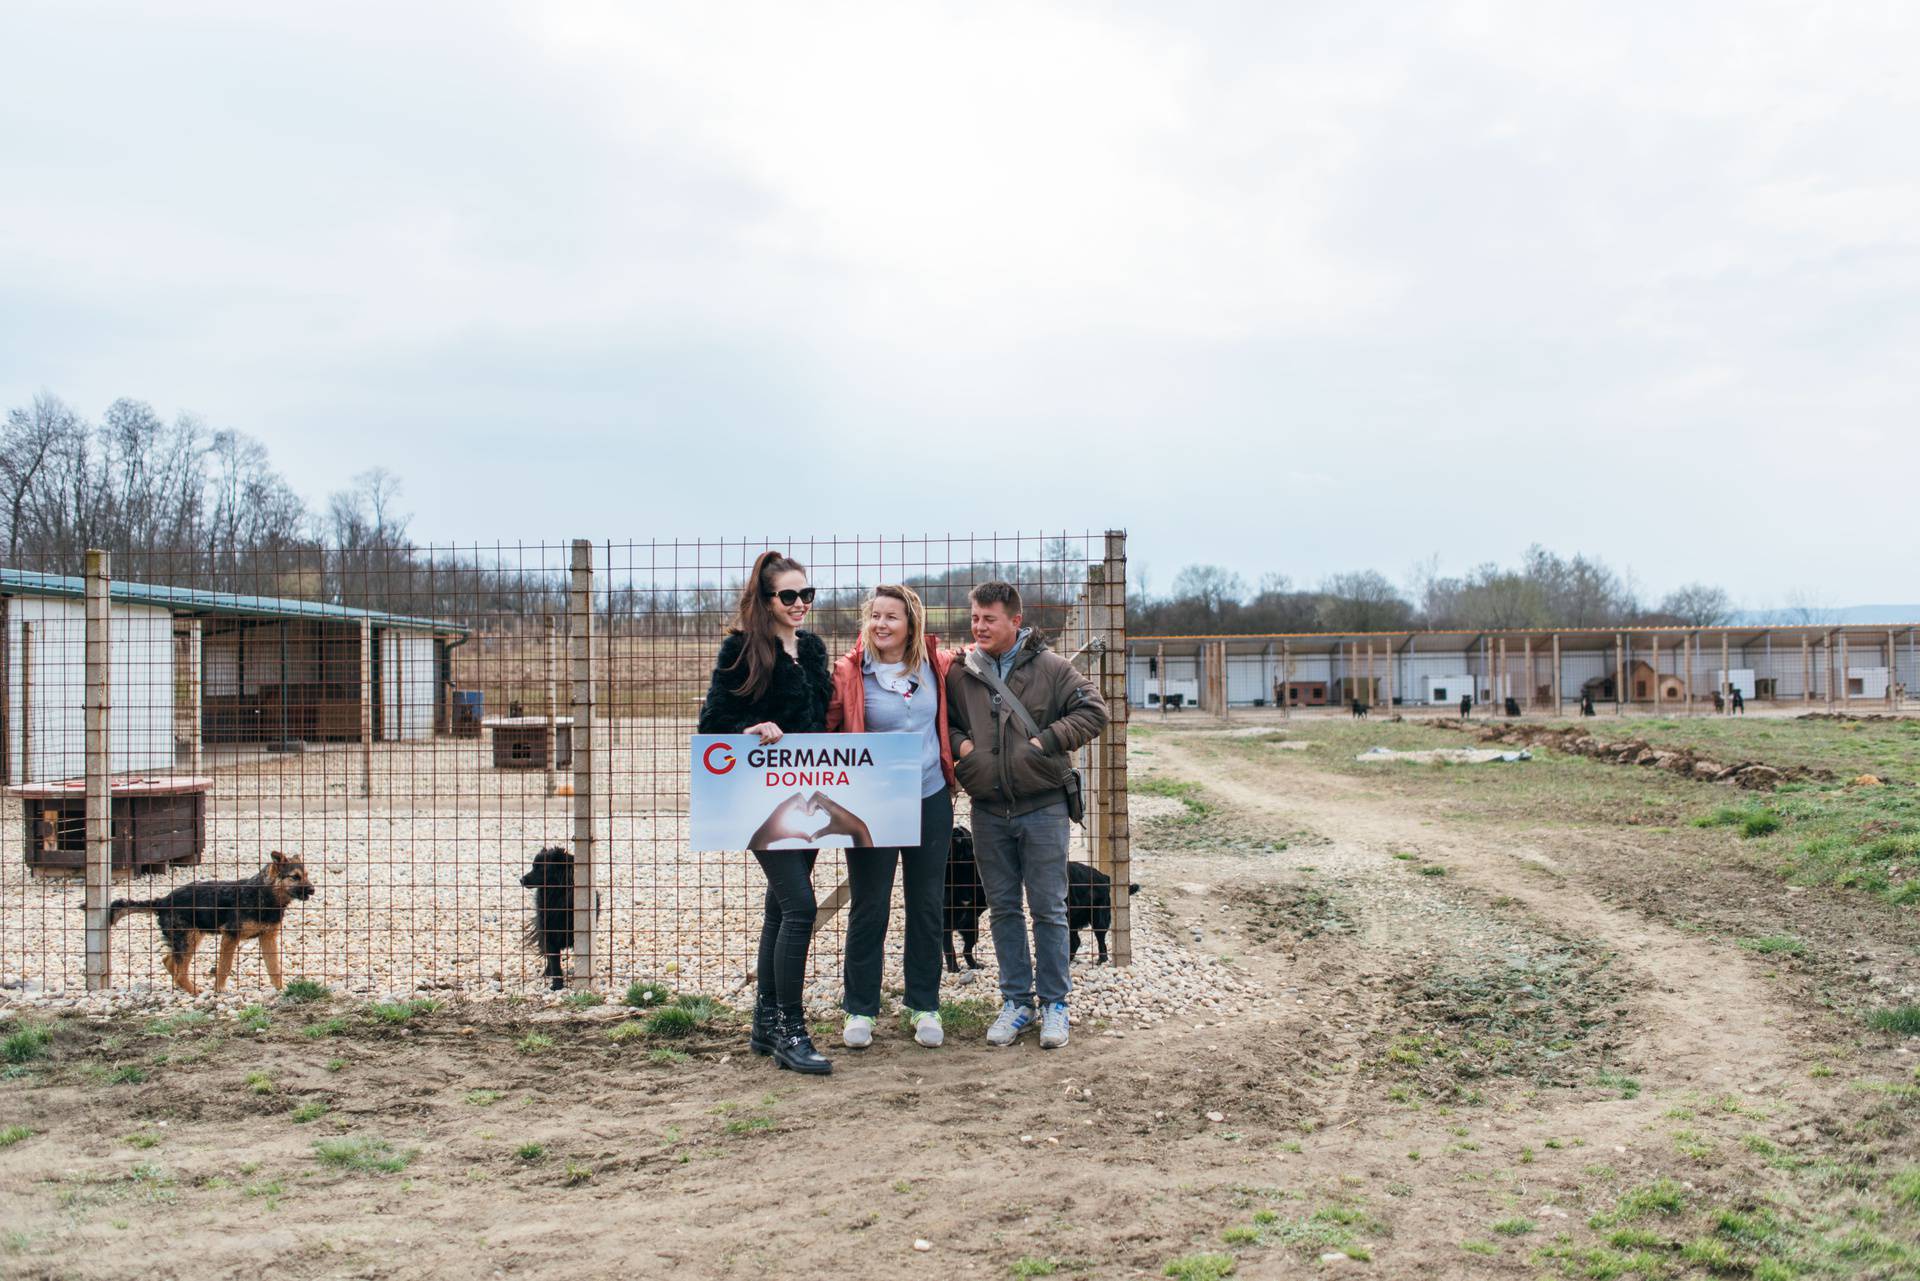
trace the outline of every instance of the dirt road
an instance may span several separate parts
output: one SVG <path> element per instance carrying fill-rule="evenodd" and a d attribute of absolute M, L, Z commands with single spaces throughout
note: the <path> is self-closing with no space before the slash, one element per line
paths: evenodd
<path fill-rule="evenodd" d="M 841 1051 L 831 1079 L 800 1081 L 746 1055 L 740 1029 L 720 1021 L 682 1040 L 611 1038 L 622 1012 L 449 1007 L 386 1023 L 331 1003 L 263 1010 L 258 1024 L 64 1021 L 0 1088 L 0 1124 L 31 1131 L 0 1150 L 0 1264 L 27 1277 L 209 1276 L 270 1266 L 285 1276 L 1162 1276 L 1282 1277 L 1320 1270 L 1390 1277 L 1912 1275 L 1916 1255 L 1915 1058 L 1908 1042 L 1866 1031 L 1856 1012 L 1874 978 L 1900 983 L 1918 938 L 1908 915 L 1836 890 L 1793 896 L 1763 871 L 1673 849 L 1667 838 L 1462 797 L 1436 772 L 1359 774 L 1342 729 L 1289 731 L 1303 751 L 1254 735 L 1193 730 L 1136 732 L 1134 769 L 1143 791 L 1182 797 L 1135 833 L 1144 923 L 1242 978 L 1250 1015 L 1175 1019 L 1152 1028 L 1078 1026 L 1067 1051 L 988 1050 L 971 1028 L 930 1054 L 892 1030 L 864 1054 Z M 1864 975 L 1847 959 L 1865 939 L 1898 962 Z M 1740 947 L 1776 934 L 1791 913 L 1793 947 Z M 1577 781 L 1605 765 L 1536 761 Z M 1725 920 L 1699 925 L 1702 896 Z"/>

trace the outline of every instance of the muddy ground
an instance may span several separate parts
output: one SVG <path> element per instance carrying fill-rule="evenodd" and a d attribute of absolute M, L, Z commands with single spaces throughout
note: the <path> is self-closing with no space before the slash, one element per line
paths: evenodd
<path fill-rule="evenodd" d="M 746 1054 L 742 1029 L 723 1012 L 681 1037 L 647 1034 L 616 1005 L 562 1012 L 502 1004 L 380 1011 L 342 1000 L 266 1004 L 244 1021 L 183 1017 L 49 1020 L 13 1009 L 0 1106 L 0 1274 L 29 1277 L 428 1276 L 1291 1276 L 1324 1272 L 1391 1277 L 1920 1276 L 1920 1040 L 1899 1030 L 1920 989 L 1920 916 L 1858 889 L 1792 884 L 1730 828 L 1693 826 L 1729 789 L 1547 752 L 1516 766 L 1359 765 L 1362 748 L 1458 745 L 1431 727 L 1300 723 L 1228 730 L 1181 722 L 1135 726 L 1133 778 L 1158 817 L 1137 824 L 1133 875 L 1168 935 L 1240 977 L 1252 1014 L 1077 1029 L 1066 1051 L 990 1050 L 958 1019 L 948 1048 L 924 1052 L 893 1028 L 826 1079 L 798 1080 Z"/>

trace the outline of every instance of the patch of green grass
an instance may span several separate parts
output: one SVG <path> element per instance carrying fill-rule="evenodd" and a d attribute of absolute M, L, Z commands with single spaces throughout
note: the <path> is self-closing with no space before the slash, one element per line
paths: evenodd
<path fill-rule="evenodd" d="M 108 1083 L 117 1085 L 126 1084 L 140 1084 L 145 1082 L 147 1077 L 145 1070 L 137 1065 L 121 1065 L 108 1075 Z"/>
<path fill-rule="evenodd" d="M 336 1057 L 328 1060 L 324 1066 L 326 1071 L 332 1073 L 336 1073 L 344 1069 L 347 1065 L 347 1061 L 343 1058 Z"/>
<path fill-rule="evenodd" d="M 136 1132 L 125 1136 L 124 1140 L 128 1145 L 137 1149 L 149 1149 L 158 1145 L 161 1137 L 150 1132 Z"/>
<path fill-rule="evenodd" d="M 1021 1279 L 1052 1276 L 1056 1273 L 1060 1265 L 1059 1260 L 1051 1258 L 1041 1258 L 1029 1256 L 1015 1261 L 1010 1267 L 1010 1275 Z"/>
<path fill-rule="evenodd" d="M 345 1017 L 335 1016 L 309 1025 L 303 1029 L 303 1036 L 313 1039 L 344 1035 L 349 1031 L 350 1023 Z"/>
<path fill-rule="evenodd" d="M 1130 780 L 1130 788 L 1137 794 L 1180 800 L 1186 812 L 1171 822 L 1190 823 L 1207 817 L 1212 811 L 1199 785 L 1190 781 L 1159 777 L 1138 777 Z"/>
<path fill-rule="evenodd" d="M 489 1107 L 498 1102 L 506 1096 L 504 1092 L 490 1089 L 479 1088 L 468 1091 L 464 1098 L 468 1104 L 480 1107 Z"/>
<path fill-rule="evenodd" d="M 1768 835 L 1780 830 L 1783 824 L 1782 816 L 1768 808 L 1745 814 L 1739 825 L 1740 836 L 1746 840 Z"/>
<path fill-rule="evenodd" d="M 331 994 L 329 988 L 324 984 L 311 979 L 297 978 L 287 982 L 277 998 L 281 1004 L 303 1004 L 328 1000 Z"/>
<path fill-rule="evenodd" d="M 1528 1234 L 1537 1230 L 1537 1223 L 1523 1217 L 1513 1217 L 1494 1222 L 1489 1229 L 1496 1234 L 1507 1236 L 1519 1236 Z"/>
<path fill-rule="evenodd" d="M 645 1020 L 644 1029 L 650 1037 L 675 1038 L 687 1036 L 697 1029 L 698 1021 L 691 1012 L 678 1006 L 670 1006 L 653 1011 Z"/>
<path fill-rule="evenodd" d="M 690 1057 L 685 1053 L 666 1047 L 657 1047 L 649 1051 L 647 1059 L 650 1064 L 662 1066 L 671 1066 L 685 1063 L 690 1061 Z"/>
<path fill-rule="evenodd" d="M 1210 1252 L 1188 1255 L 1169 1261 L 1163 1269 L 1162 1275 L 1177 1281 L 1217 1281 L 1232 1274 L 1236 1266 L 1233 1256 L 1223 1253 Z"/>
<path fill-rule="evenodd" d="M 563 1005 L 573 1009 L 584 1009 L 596 1007 L 604 1003 L 605 998 L 599 993 L 591 990 L 581 990 L 568 993 L 562 1000 Z"/>
<path fill-rule="evenodd" d="M 34 1131 L 22 1125 L 10 1125 L 0 1129 L 0 1148 L 8 1147 L 23 1141 L 33 1135 Z"/>
<path fill-rule="evenodd" d="M 242 1030 L 256 1033 L 268 1031 L 272 1023 L 265 1006 L 256 1003 L 246 1006 L 237 1013 L 236 1020 Z"/>
<path fill-rule="evenodd" d="M 275 1088 L 274 1082 L 268 1074 L 260 1071 L 255 1071 L 247 1074 L 245 1078 L 245 1084 L 249 1091 L 257 1095 L 264 1095 L 273 1093 Z"/>
<path fill-rule="evenodd" d="M 552 1048 L 555 1043 L 552 1037 L 542 1033 L 534 1032 L 529 1032 L 515 1043 L 517 1049 L 524 1053 L 531 1054 L 542 1053 Z"/>
<path fill-rule="evenodd" d="M 745 1118 L 737 1118 L 726 1123 L 725 1129 L 728 1134 L 741 1135 L 769 1132 L 775 1128 L 775 1123 L 772 1117 L 756 1116 Z"/>
<path fill-rule="evenodd" d="M 297 1124 L 305 1124 L 318 1119 L 328 1112 L 328 1106 L 324 1101 L 312 1100 L 295 1107 L 290 1114 L 291 1120 Z"/>
<path fill-rule="evenodd" d="M 972 1037 L 983 1033 L 997 1015 L 999 1009 L 998 1002 L 982 997 L 942 1001 L 938 1011 L 944 1031 L 950 1043 L 955 1039 Z"/>
<path fill-rule="evenodd" d="M 1678 1214 L 1685 1205 L 1686 1191 L 1678 1181 L 1664 1177 L 1624 1193 L 1610 1213 L 1592 1217 L 1589 1225 L 1597 1230 L 1630 1224 L 1655 1214 L 1671 1216 Z"/>
<path fill-rule="evenodd" d="M 1911 1036 L 1920 1034 L 1920 1004 L 1906 1004 L 1872 1011 L 1867 1018 L 1868 1025 L 1876 1030 Z"/>
<path fill-rule="evenodd" d="M 515 1149 L 515 1154 L 518 1159 L 528 1162 L 534 1162 L 544 1159 L 546 1152 L 544 1145 L 536 1142 L 528 1142 L 520 1145 Z"/>
<path fill-rule="evenodd" d="M 406 1168 L 415 1152 L 397 1152 L 390 1142 L 375 1136 L 317 1140 L 313 1146 L 316 1159 L 326 1166 L 353 1171 L 396 1173 Z"/>
<path fill-rule="evenodd" d="M 1242 1225 L 1230 1226 L 1222 1232 L 1222 1243 L 1231 1246 L 1246 1246 L 1259 1244 L 1263 1237 L 1258 1228 Z"/>
<path fill-rule="evenodd" d="M 570 1162 L 565 1167 L 563 1173 L 563 1182 L 565 1186 L 579 1186 L 593 1179 L 594 1172 L 592 1168 L 583 1164 Z"/>
<path fill-rule="evenodd" d="M 645 1024 L 639 1019 L 627 1019 L 605 1032 L 607 1039 L 617 1044 L 622 1044 L 632 1041 L 644 1039 L 647 1035 Z"/>
<path fill-rule="evenodd" d="M 1806 946 L 1801 940 L 1791 935 L 1777 934 L 1742 938 L 1736 941 L 1739 947 L 1763 955 L 1783 954 L 1797 957 L 1806 955 Z"/>
<path fill-rule="evenodd" d="M 11 1064 L 25 1063 L 46 1056 L 53 1039 L 51 1030 L 41 1025 L 24 1025 L 7 1034 L 0 1042 L 0 1058 Z"/>
<path fill-rule="evenodd" d="M 1887 1191 L 1896 1203 L 1911 1211 L 1920 1211 L 1920 1165 L 1895 1174 L 1888 1180 Z"/>
<path fill-rule="evenodd" d="M 1418 869 L 1419 874 L 1426 877 L 1440 877 L 1446 875 L 1446 869 L 1438 865 L 1425 865 Z"/>
<path fill-rule="evenodd" d="M 1491 1242 L 1469 1239 L 1461 1241 L 1460 1248 L 1466 1252 L 1483 1256 L 1490 1256 L 1500 1254 L 1499 1246 Z"/>
<path fill-rule="evenodd" d="M 1635 1078 L 1610 1071 L 1601 1071 L 1594 1074 L 1593 1083 L 1598 1087 L 1618 1090 L 1622 1099 L 1631 1099 L 1636 1098 L 1641 1088 L 1640 1083 Z"/>
<path fill-rule="evenodd" d="M 672 999 L 672 992 L 664 985 L 654 982 L 643 982 L 636 980 L 629 985 L 623 999 L 625 1004 L 633 1008 L 652 1009 L 667 1005 Z"/>
<path fill-rule="evenodd" d="M 687 1012 L 699 1026 L 704 1026 L 711 1022 L 721 1011 L 721 1006 L 712 998 L 704 995 L 682 994 L 675 998 L 675 1006 Z"/>
<path fill-rule="evenodd" d="M 429 997 L 391 1002 L 382 1002 L 369 1007 L 368 1015 L 379 1022 L 394 1026 L 403 1025 L 416 1016 L 433 1013 L 440 1008 L 440 1002 Z"/>

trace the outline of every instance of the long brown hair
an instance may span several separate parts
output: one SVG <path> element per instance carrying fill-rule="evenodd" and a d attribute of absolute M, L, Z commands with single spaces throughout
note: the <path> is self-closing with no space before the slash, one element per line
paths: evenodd
<path fill-rule="evenodd" d="M 760 554 L 742 588 L 729 630 L 745 638 L 741 652 L 730 670 L 744 669 L 744 678 L 734 693 L 754 700 L 763 696 L 770 684 L 780 648 L 780 644 L 768 599 L 774 580 L 783 574 L 794 571 L 806 572 L 801 563 L 776 551 L 769 550 Z"/>
<path fill-rule="evenodd" d="M 871 633 L 873 605 L 878 598 L 887 597 L 901 602 L 908 625 L 902 660 L 907 673 L 915 675 L 928 658 L 925 640 L 925 619 L 923 603 L 913 588 L 895 584 L 882 584 L 875 587 L 869 597 L 862 603 L 860 634 L 862 646 L 870 656 L 875 652 Z"/>

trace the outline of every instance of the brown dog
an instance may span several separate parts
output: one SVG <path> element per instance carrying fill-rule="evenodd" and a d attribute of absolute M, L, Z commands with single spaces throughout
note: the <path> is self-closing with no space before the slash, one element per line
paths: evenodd
<path fill-rule="evenodd" d="M 270 981 L 277 990 L 283 986 L 278 939 L 286 911 L 293 902 L 311 897 L 315 891 L 302 860 L 273 850 L 269 863 L 249 879 L 196 881 L 153 900 L 114 900 L 109 907 L 109 927 L 131 912 L 152 912 L 169 949 L 162 962 L 178 987 L 197 996 L 200 990 L 192 976 L 192 961 L 203 935 L 220 934 L 221 942 L 213 989 L 219 994 L 231 974 L 239 943 L 257 938 Z"/>

